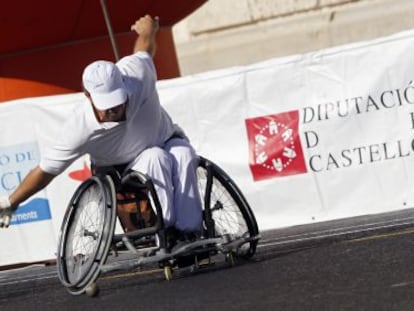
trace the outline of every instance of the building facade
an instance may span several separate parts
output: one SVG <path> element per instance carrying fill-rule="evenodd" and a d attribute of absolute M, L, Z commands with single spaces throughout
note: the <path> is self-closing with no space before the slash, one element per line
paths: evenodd
<path fill-rule="evenodd" d="M 173 27 L 181 74 L 187 75 L 210 70 L 253 63 L 272 58 L 314 51 L 329 47 L 378 38 L 409 29 L 414 28 L 414 1 L 410 0 L 209 0 L 196 11 Z"/>

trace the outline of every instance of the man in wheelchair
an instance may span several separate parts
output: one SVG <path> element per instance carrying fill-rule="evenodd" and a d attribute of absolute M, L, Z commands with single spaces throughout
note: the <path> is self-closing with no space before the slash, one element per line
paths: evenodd
<path fill-rule="evenodd" d="M 116 63 L 101 60 L 93 62 L 85 68 L 82 77 L 85 99 L 69 117 L 62 126 L 54 144 L 48 147 L 43 154 L 39 165 L 28 174 L 19 186 L 10 196 L 0 198 L 0 227 L 8 228 L 13 213 L 23 201 L 48 185 L 54 178 L 62 172 L 76 159 L 85 154 L 89 154 L 94 164 L 98 167 L 124 165 L 124 171 L 133 170 L 147 174 L 153 180 L 162 208 L 165 227 L 174 228 L 180 232 L 199 234 L 202 228 L 202 209 L 197 186 L 196 170 L 198 157 L 182 130 L 175 124 L 160 104 L 156 88 L 156 73 L 153 61 L 156 46 L 155 37 L 159 27 L 158 19 L 147 15 L 137 20 L 130 28 L 138 34 L 133 54 L 125 57 Z"/>

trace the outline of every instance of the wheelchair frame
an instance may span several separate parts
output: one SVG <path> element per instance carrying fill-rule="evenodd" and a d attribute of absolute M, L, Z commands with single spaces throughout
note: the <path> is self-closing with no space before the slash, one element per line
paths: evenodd
<path fill-rule="evenodd" d="M 180 260 L 185 259 L 197 267 L 199 257 L 204 258 L 221 253 L 232 266 L 236 257 L 251 258 L 255 253 L 257 244 L 260 237 L 256 219 L 244 196 L 230 177 L 214 163 L 200 156 L 197 171 L 203 208 L 203 216 L 204 236 L 171 247 L 167 230 L 164 225 L 161 206 L 151 178 L 141 172 L 131 172 L 122 177 L 114 170 L 108 170 L 91 177 L 80 185 L 71 199 L 63 220 L 60 233 L 57 256 L 58 277 L 71 294 L 76 295 L 86 293 L 92 295 L 97 293 L 96 281 L 101 273 L 108 273 L 114 271 L 139 268 L 149 264 L 158 263 L 164 270 L 165 279 L 171 280 L 174 266 L 180 267 Z M 140 194 L 145 193 L 155 211 L 157 221 L 153 226 L 119 234 L 114 234 L 117 215 L 117 204 L 122 203 L 115 197 L 121 190 L 134 192 L 137 205 Z M 106 263 L 112 245 L 115 255 L 120 246 L 131 252 L 135 258 L 126 261 Z M 81 218 L 82 215 L 90 216 L 95 211 L 100 214 L 91 216 L 90 219 Z M 155 245 L 148 247 L 148 241 L 154 238 Z M 239 232 L 241 225 L 244 232 Z M 124 201 L 130 202 L 131 198 Z"/>

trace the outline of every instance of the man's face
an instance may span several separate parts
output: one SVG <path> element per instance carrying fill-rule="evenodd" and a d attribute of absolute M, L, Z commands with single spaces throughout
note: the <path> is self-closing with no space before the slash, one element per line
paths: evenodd
<path fill-rule="evenodd" d="M 96 119 L 97 117 L 98 122 L 117 122 L 125 120 L 125 113 L 127 102 L 126 102 L 122 104 L 106 110 L 100 110 L 93 106 L 95 113 Z"/>
<path fill-rule="evenodd" d="M 100 110 L 96 108 L 91 97 L 89 93 L 86 89 L 84 89 L 84 93 L 87 98 L 92 106 L 96 118 L 100 123 L 105 122 L 116 122 L 123 121 L 127 118 L 125 113 L 128 100 L 122 104 L 119 105 L 109 109 L 104 110 Z"/>

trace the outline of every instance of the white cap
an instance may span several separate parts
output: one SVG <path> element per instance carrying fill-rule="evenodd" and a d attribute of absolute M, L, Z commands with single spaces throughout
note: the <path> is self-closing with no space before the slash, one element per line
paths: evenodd
<path fill-rule="evenodd" d="M 99 60 L 92 63 L 85 68 L 82 79 L 84 88 L 90 93 L 94 106 L 100 110 L 106 110 L 125 103 L 127 99 L 127 93 L 124 87 L 122 75 L 118 67 L 112 62 Z"/>

